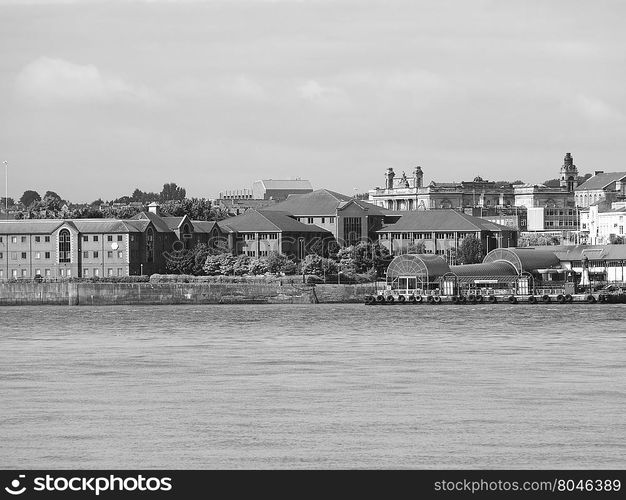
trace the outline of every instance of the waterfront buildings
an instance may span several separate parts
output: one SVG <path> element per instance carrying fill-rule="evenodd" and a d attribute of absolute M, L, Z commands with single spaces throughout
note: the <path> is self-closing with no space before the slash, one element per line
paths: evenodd
<path fill-rule="evenodd" d="M 320 189 L 307 194 L 289 196 L 285 201 L 267 208 L 266 211 L 280 211 L 288 213 L 304 224 L 314 225 L 330 232 L 339 244 L 343 246 L 349 246 L 362 241 L 373 241 L 377 239 L 377 232 L 384 224 L 397 221 L 402 215 L 401 213 L 394 213 L 373 204 L 325 189 Z"/>
<path fill-rule="evenodd" d="M 442 255 L 447 261 L 455 263 L 455 254 L 465 238 L 469 236 L 474 236 L 480 241 L 485 252 L 502 247 L 514 247 L 517 243 L 517 231 L 510 227 L 504 226 L 454 210 L 435 210 L 408 213 L 402 216 L 397 222 L 385 225 L 377 231 L 379 242 L 389 250 L 392 255 L 409 253 L 416 244 L 423 243 L 425 253 Z"/>
<path fill-rule="evenodd" d="M 589 208 L 581 210 L 581 240 L 589 244 L 598 245 L 617 243 L 624 243 L 626 236 L 624 229 L 626 225 L 626 202 L 623 201 L 610 203 L 606 201 L 602 200 L 592 204 Z"/>
<path fill-rule="evenodd" d="M 623 200 L 626 196 L 626 172 L 610 172 L 596 171 L 594 176 L 575 188 L 575 199 L 577 207 L 587 208 L 600 201 L 606 201 L 610 202 Z"/>
<path fill-rule="evenodd" d="M 227 248 L 235 255 L 245 254 L 251 257 L 266 257 L 272 252 L 278 252 L 300 260 L 310 253 L 323 253 L 334 239 L 332 232 L 312 224 L 303 224 L 289 214 L 281 211 L 257 210 L 248 210 L 242 215 L 224 220 L 217 223 L 221 231 L 227 238 Z"/>

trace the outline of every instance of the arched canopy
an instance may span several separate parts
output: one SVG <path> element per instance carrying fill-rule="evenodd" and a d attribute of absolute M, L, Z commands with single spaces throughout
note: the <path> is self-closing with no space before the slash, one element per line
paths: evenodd
<path fill-rule="evenodd" d="M 544 249 L 528 248 L 498 248 L 488 253 L 484 258 L 483 263 L 506 262 L 514 266 L 518 274 L 525 272 L 532 272 L 539 269 L 560 268 L 560 261 L 553 251 Z"/>
<path fill-rule="evenodd" d="M 432 282 L 450 271 L 450 268 L 443 258 L 437 255 L 429 254 L 405 254 L 396 257 L 392 260 L 387 269 L 387 280 L 391 281 L 400 277 L 418 277 L 423 280 Z"/>
<path fill-rule="evenodd" d="M 517 276 L 518 274 L 516 267 L 509 262 L 505 261 L 497 261 L 495 262 L 450 266 L 450 270 L 458 276 L 483 277 L 489 278 L 490 277 Z"/>

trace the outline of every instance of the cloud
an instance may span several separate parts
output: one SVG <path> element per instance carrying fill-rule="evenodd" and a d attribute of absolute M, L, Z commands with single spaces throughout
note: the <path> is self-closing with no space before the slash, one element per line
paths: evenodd
<path fill-rule="evenodd" d="M 596 122 L 624 122 L 626 117 L 623 113 L 607 104 L 607 103 L 600 99 L 586 96 L 582 94 L 578 94 L 574 99 L 572 103 L 575 110 L 589 120 Z"/>
<path fill-rule="evenodd" d="M 18 74 L 15 82 L 18 95 L 22 98 L 31 102 L 44 105 L 67 103 L 104 102 L 121 101 L 149 104 L 156 102 L 156 96 L 153 91 L 145 87 L 130 84 L 118 77 L 102 74 L 95 65 L 81 65 L 60 59 L 42 57 L 26 65 Z"/>

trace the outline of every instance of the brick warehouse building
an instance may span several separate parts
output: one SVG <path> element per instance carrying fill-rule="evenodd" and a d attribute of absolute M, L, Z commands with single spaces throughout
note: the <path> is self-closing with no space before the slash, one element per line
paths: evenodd
<path fill-rule="evenodd" d="M 150 212 L 142 212 L 130 220 L 104 219 L 39 219 L 0 221 L 0 279 L 23 278 L 33 278 L 38 275 L 45 278 L 102 277 L 137 275 L 165 272 L 167 252 L 185 247 L 190 248 L 199 243 L 217 243 L 222 233 L 215 222 L 203 221 L 191 221 L 188 217 L 178 218 L 162 217 L 157 214 L 157 207 L 152 207 Z"/>

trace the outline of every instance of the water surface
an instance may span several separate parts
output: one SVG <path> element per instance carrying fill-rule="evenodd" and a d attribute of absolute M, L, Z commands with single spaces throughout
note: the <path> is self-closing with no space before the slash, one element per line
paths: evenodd
<path fill-rule="evenodd" d="M 518 306 L 396 306 L 372 307 L 357 305 L 232 305 L 228 306 L 0 307 L 0 468 L 603 468 L 623 468 L 626 464 L 626 333 L 623 324 L 624 305 Z"/>

